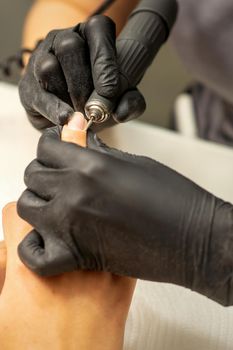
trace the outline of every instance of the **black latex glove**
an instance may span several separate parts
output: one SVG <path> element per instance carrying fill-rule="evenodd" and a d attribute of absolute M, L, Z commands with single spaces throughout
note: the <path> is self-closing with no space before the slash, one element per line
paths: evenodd
<path fill-rule="evenodd" d="M 116 33 L 114 21 L 105 16 L 99 15 L 89 19 L 86 23 L 80 24 L 73 28 L 51 31 L 31 56 L 30 60 L 19 86 L 19 90 L 21 101 L 28 115 L 29 119 L 34 126 L 39 129 L 43 129 L 54 124 L 59 125 L 64 124 L 71 115 L 76 111 L 84 112 L 84 105 L 94 89 L 101 95 L 107 98 L 115 97 L 119 92 L 119 68 L 117 63 L 117 59 L 115 43 Z M 118 106 L 113 115 L 114 120 L 108 122 L 112 124 L 126 121 L 137 117 L 145 111 L 145 100 L 139 91 L 135 87 L 135 90 L 128 91 L 120 98 Z"/>
<path fill-rule="evenodd" d="M 30 164 L 25 173 L 25 181 L 27 188 L 18 202 L 18 214 L 35 228 L 20 245 L 18 250 L 21 260 L 31 269 L 41 275 L 47 276 L 77 269 L 84 269 L 110 271 L 116 274 L 130 276 L 144 279 L 174 283 L 187 287 L 204 294 L 226 305 L 233 304 L 233 207 L 210 194 L 179 174 L 157 162 L 144 157 L 133 156 L 109 148 L 101 143 L 94 134 L 89 133 L 88 143 L 89 149 L 85 149 L 78 146 L 60 141 L 58 128 L 47 129 L 39 142 L 37 159 Z"/>

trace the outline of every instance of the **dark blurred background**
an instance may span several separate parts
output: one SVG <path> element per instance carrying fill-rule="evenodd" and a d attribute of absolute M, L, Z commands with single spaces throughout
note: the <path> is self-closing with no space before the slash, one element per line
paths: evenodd
<path fill-rule="evenodd" d="M 143 92 L 147 102 L 147 110 L 142 118 L 143 121 L 147 121 L 160 126 L 169 127 L 170 116 L 173 103 L 176 97 L 187 85 L 191 79 L 187 72 L 183 68 L 182 64 L 177 57 L 171 45 L 169 43 L 164 46 L 152 66 L 149 70 L 140 86 L 141 91 Z M 0 0 L 0 61 L 3 61 L 7 57 L 15 53 L 21 47 L 21 36 L 24 19 L 27 12 L 34 0 Z M 10 81 L 16 83 L 18 78 L 15 73 L 14 76 Z"/>

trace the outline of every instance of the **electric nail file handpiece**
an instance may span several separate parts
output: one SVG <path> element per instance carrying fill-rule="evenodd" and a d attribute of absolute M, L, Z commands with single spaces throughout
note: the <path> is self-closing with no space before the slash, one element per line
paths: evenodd
<path fill-rule="evenodd" d="M 119 36 L 116 43 L 119 67 L 120 67 L 120 86 L 118 96 L 111 100 L 99 95 L 94 91 L 87 102 L 85 108 L 86 117 L 89 122 L 87 128 L 93 123 L 101 123 L 106 121 L 110 116 L 116 106 L 118 100 L 121 95 L 128 90 L 135 87 L 140 81 L 161 47 L 167 39 L 176 19 L 178 7 L 176 0 L 142 0 L 132 13 L 125 27 Z"/>

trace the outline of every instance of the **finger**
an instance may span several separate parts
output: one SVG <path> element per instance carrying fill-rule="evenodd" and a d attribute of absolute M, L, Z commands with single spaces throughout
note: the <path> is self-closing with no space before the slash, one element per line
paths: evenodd
<path fill-rule="evenodd" d="M 43 258 L 44 252 L 44 242 L 42 237 L 34 230 L 28 234 L 18 246 L 18 254 L 22 262 L 33 271 L 35 270 L 36 266 L 38 266 Z"/>
<path fill-rule="evenodd" d="M 20 197 L 17 203 L 17 212 L 19 216 L 30 224 L 34 227 L 38 227 L 40 225 L 41 227 L 41 222 L 43 217 L 46 218 L 47 216 L 47 210 L 48 202 L 38 196 L 32 192 L 26 189 Z"/>
<path fill-rule="evenodd" d="M 49 120 L 46 118 L 39 115 L 32 115 L 31 113 L 27 113 L 28 119 L 33 126 L 40 131 L 42 131 L 46 129 L 47 128 L 54 126 L 54 123 L 53 123 Z"/>
<path fill-rule="evenodd" d="M 88 148 L 94 150 L 101 152 L 105 152 L 105 148 L 106 149 L 110 148 L 97 136 L 97 134 L 90 129 L 88 131 L 87 144 Z"/>
<path fill-rule="evenodd" d="M 92 17 L 84 24 L 79 25 L 76 29 L 80 31 L 81 34 L 87 41 L 90 53 L 93 80 L 96 91 L 101 95 L 107 98 L 115 97 L 118 93 L 119 85 L 119 73 L 115 41 L 116 41 L 116 29 L 115 24 L 109 17 L 98 15 L 93 17 Z"/>
<path fill-rule="evenodd" d="M 45 167 L 41 163 L 36 160 L 33 160 L 26 169 L 24 175 L 24 180 L 26 187 L 27 185 L 28 190 L 32 192 L 41 198 L 47 201 L 55 197 L 57 190 L 56 184 L 58 179 L 58 174 L 57 170 Z"/>
<path fill-rule="evenodd" d="M 86 102 L 90 95 L 93 90 L 93 87 L 88 48 L 85 42 L 76 32 L 69 31 L 59 33 L 54 42 L 53 48 L 56 56 L 62 68 L 68 89 L 69 94 L 73 104 L 75 110 L 77 111 L 84 112 L 84 107 Z"/>
<path fill-rule="evenodd" d="M 50 93 L 42 88 L 39 82 L 35 79 L 32 80 L 29 74 L 25 74 L 21 80 L 19 86 L 20 97 L 21 101 L 29 115 L 36 118 L 38 115 L 44 117 L 54 124 L 56 125 L 60 124 L 60 121 L 67 120 L 75 111 L 66 103 L 61 100 L 53 94 Z"/>
<path fill-rule="evenodd" d="M 58 97 L 53 94 L 42 89 L 41 89 L 39 93 L 34 96 L 33 102 L 33 106 L 36 112 L 38 113 L 47 119 L 55 125 L 59 125 L 63 123 L 67 120 L 73 115 L 74 111 L 72 107 L 58 98 Z"/>
<path fill-rule="evenodd" d="M 42 130 L 55 124 L 51 122 L 51 121 L 41 115 L 36 111 L 34 109 L 34 100 L 35 96 L 39 96 L 41 93 L 42 89 L 38 82 L 36 80 L 32 82 L 30 78 L 29 78 L 27 74 L 25 74 L 22 78 L 19 83 L 19 94 L 21 102 L 25 109 L 27 113 L 29 121 L 31 122 L 33 126 L 37 128 L 38 130 Z"/>
<path fill-rule="evenodd" d="M 89 148 L 98 152 L 103 153 L 111 157 L 113 157 L 119 160 L 137 164 L 140 157 L 129 153 L 124 152 L 114 148 L 108 146 L 104 143 L 102 141 L 97 135 L 90 130 L 89 129 L 88 136 L 88 148 Z"/>
<path fill-rule="evenodd" d="M 126 153 L 110 147 L 105 144 L 92 130 L 89 130 L 88 133 L 88 148 L 95 151 L 109 155 L 115 157 L 119 159 L 122 159 Z"/>
<path fill-rule="evenodd" d="M 114 120 L 118 123 L 120 123 L 128 121 L 137 118 L 143 114 L 146 108 L 146 103 L 144 98 L 142 94 L 136 89 L 135 90 L 131 90 L 125 93 L 121 99 L 118 105 L 116 110 L 113 115 Z"/>
<path fill-rule="evenodd" d="M 68 104 L 72 107 L 72 102 L 69 95 L 65 77 L 59 62 L 55 56 L 51 53 L 47 53 L 38 61 L 35 70 L 35 75 L 42 88 L 47 91 L 55 95 L 64 102 Z M 68 121 L 66 120 L 61 121 L 63 125 Z"/>
<path fill-rule="evenodd" d="M 69 271 L 73 271 L 77 269 L 77 265 L 75 259 L 70 250 L 65 244 L 55 238 L 46 242 L 41 235 L 34 230 L 26 236 L 24 240 L 19 244 L 18 249 L 18 254 L 22 262 L 30 269 L 34 272 L 41 276 L 54 276 Z"/>
<path fill-rule="evenodd" d="M 50 128 L 45 131 L 41 137 L 38 144 L 37 153 L 37 158 L 39 162 L 46 166 L 50 168 L 54 168 L 56 169 L 69 167 L 74 164 L 77 164 L 81 155 L 86 152 L 86 148 L 81 147 L 73 143 L 65 142 L 61 141 L 58 130 L 57 128 Z"/>

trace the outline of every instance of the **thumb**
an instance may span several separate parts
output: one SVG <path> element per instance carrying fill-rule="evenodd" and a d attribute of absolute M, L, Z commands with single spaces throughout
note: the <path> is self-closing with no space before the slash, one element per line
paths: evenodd
<path fill-rule="evenodd" d="M 136 158 L 136 157 L 130 154 L 119 150 L 108 146 L 91 130 L 89 130 L 88 133 L 88 148 L 96 151 L 103 154 L 116 158 L 120 160 L 123 160 L 131 162 L 133 159 L 135 162 Z"/>
<path fill-rule="evenodd" d="M 96 151 L 100 153 L 105 154 L 119 158 L 122 158 L 123 152 L 119 151 L 118 150 L 108 146 L 91 130 L 88 131 L 87 145 L 88 149 L 90 149 Z"/>
<path fill-rule="evenodd" d="M 110 149 L 97 135 L 97 134 L 90 129 L 88 130 L 87 139 L 87 145 L 88 149 L 91 149 L 96 151 L 105 153 L 106 151 Z"/>
<path fill-rule="evenodd" d="M 125 93 L 121 99 L 114 114 L 113 113 L 113 117 L 116 123 L 121 123 L 129 121 L 137 118 L 143 114 L 146 108 L 146 104 L 145 100 L 143 96 L 138 89 L 133 89 L 135 90 L 130 90 Z"/>
<path fill-rule="evenodd" d="M 73 255 L 69 248 L 60 240 L 55 237 L 52 239 L 44 240 L 43 237 L 36 231 L 34 230 L 29 233 L 19 245 L 18 248 L 18 253 L 19 257 L 24 264 L 31 270 L 40 276 L 45 276 L 43 277 L 59 275 L 66 272 L 71 271 L 77 270 L 77 265 Z"/>
<path fill-rule="evenodd" d="M 62 128 L 59 126 L 55 126 L 48 128 L 44 130 L 40 138 L 40 140 L 45 140 L 43 139 L 48 138 L 56 140 L 60 140 L 61 138 L 61 132 Z"/>

